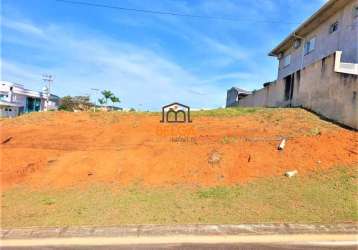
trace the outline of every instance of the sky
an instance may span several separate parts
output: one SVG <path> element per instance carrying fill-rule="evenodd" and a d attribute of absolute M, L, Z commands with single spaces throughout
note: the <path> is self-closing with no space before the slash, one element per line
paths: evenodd
<path fill-rule="evenodd" d="M 59 96 L 72 95 L 89 95 L 93 101 L 101 96 L 91 89 L 110 90 L 122 100 L 119 106 L 127 108 L 132 107 L 141 110 L 159 110 L 161 106 L 175 101 L 188 105 L 193 108 L 217 108 L 225 105 L 226 91 L 233 86 L 249 90 L 260 89 L 264 82 L 275 80 L 277 76 L 277 58 L 267 56 L 270 51 L 301 23 L 324 4 L 325 0 L 78 0 L 107 5 L 148 10 L 173 12 L 185 14 L 236 19 L 231 21 L 205 18 L 195 18 L 167 15 L 150 14 L 66 3 L 55 0 L 1 0 L 1 80 L 23 84 L 27 88 L 40 91 L 44 85 L 42 74 L 50 74 L 54 76 L 51 92 Z"/>

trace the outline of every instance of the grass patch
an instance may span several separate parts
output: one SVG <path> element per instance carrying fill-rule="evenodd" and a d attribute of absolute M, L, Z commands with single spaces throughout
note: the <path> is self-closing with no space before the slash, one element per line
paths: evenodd
<path fill-rule="evenodd" d="M 334 223 L 358 220 L 357 193 L 357 168 L 339 167 L 322 173 L 314 173 L 309 176 L 291 178 L 281 177 L 270 178 L 257 181 L 244 185 L 204 188 L 182 187 L 145 188 L 138 185 L 124 189 L 112 186 L 93 186 L 85 190 L 74 188 L 62 190 L 30 191 L 26 188 L 15 188 L 2 193 L 2 227 L 85 225 L 145 224 L 218 223 L 262 223 L 266 222 L 309 223 Z"/>
<path fill-rule="evenodd" d="M 315 128 L 311 128 L 308 133 L 310 136 L 316 136 L 321 134 L 321 132 L 319 128 L 317 127 L 313 127 Z"/>
<path fill-rule="evenodd" d="M 46 205 L 51 205 L 55 204 L 56 200 L 54 198 L 48 197 L 44 197 L 42 200 L 43 204 Z"/>
<path fill-rule="evenodd" d="M 238 138 L 234 136 L 224 136 L 221 141 L 222 144 L 227 144 L 236 143 L 238 140 Z"/>
<path fill-rule="evenodd" d="M 231 108 L 221 108 L 209 110 L 193 111 L 191 113 L 193 117 L 203 116 L 218 117 L 231 117 L 244 115 L 256 113 L 257 111 L 261 111 L 265 109 L 263 108 L 251 108 L 237 107 L 233 107 Z"/>
<path fill-rule="evenodd" d="M 59 112 L 33 112 L 29 113 L 25 113 L 20 116 L 8 118 L 1 118 L 0 121 L 5 123 L 21 125 L 26 124 L 41 123 L 45 122 L 52 121 L 55 119 L 56 119 L 56 114 Z"/>
<path fill-rule="evenodd" d="M 234 188 L 224 187 L 216 186 L 218 187 L 214 187 L 203 189 L 201 189 L 196 192 L 197 196 L 201 199 L 223 199 L 228 198 L 234 194 L 237 193 L 238 187 Z"/>

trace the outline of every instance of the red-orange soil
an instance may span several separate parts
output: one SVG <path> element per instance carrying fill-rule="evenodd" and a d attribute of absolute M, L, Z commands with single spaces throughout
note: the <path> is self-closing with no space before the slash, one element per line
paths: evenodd
<path fill-rule="evenodd" d="M 153 186 L 178 184 L 206 186 L 242 183 L 258 178 L 282 175 L 285 171 L 297 169 L 299 175 L 304 175 L 312 171 L 342 165 L 354 167 L 358 165 L 358 147 L 357 132 L 347 130 L 321 120 L 312 114 L 300 109 L 279 109 L 232 117 L 194 116 L 192 123 L 181 125 L 159 123 L 160 115 L 150 114 L 92 113 L 68 113 L 62 112 L 38 113 L 1 121 L 1 142 L 9 141 L 0 145 L 1 161 L 2 189 L 20 185 L 26 185 L 32 188 L 83 186 L 96 183 L 108 183 L 122 185 L 140 184 Z M 280 137 L 288 137 L 284 150 L 278 152 L 277 147 Z"/>

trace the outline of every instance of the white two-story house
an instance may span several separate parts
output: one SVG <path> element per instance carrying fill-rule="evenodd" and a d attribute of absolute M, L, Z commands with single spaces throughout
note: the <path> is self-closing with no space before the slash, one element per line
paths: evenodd
<path fill-rule="evenodd" d="M 330 0 L 292 32 L 268 54 L 275 57 L 279 60 L 277 80 L 240 100 L 239 106 L 262 106 L 275 107 L 298 106 L 306 108 L 337 122 L 358 129 L 358 4 L 358 0 Z"/>
<path fill-rule="evenodd" d="M 47 96 L 47 94 L 42 92 L 25 89 L 23 85 L 9 82 L 5 81 L 0 81 L 0 117 L 12 117 L 17 116 L 23 113 L 38 111 L 51 110 L 57 110 L 59 102 L 59 97 L 53 95 Z"/>

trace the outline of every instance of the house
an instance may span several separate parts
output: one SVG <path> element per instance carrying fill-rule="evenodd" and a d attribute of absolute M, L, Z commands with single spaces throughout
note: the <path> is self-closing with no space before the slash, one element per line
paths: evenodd
<path fill-rule="evenodd" d="M 239 104 L 239 100 L 248 95 L 252 93 L 249 91 L 244 90 L 236 87 L 233 87 L 227 91 L 226 107 L 229 107 L 236 106 Z"/>
<path fill-rule="evenodd" d="M 291 33 L 270 52 L 268 56 L 275 56 L 279 61 L 278 72 L 276 81 L 265 86 L 240 100 L 239 106 L 257 106 L 276 107 L 299 106 L 309 109 L 325 117 L 353 128 L 358 129 L 358 6 L 358 0 L 331 0 L 326 3 L 315 13 Z"/>
<path fill-rule="evenodd" d="M 5 81 L 0 81 L 0 117 L 13 117 L 21 114 L 29 112 L 49 110 L 57 110 L 59 102 L 59 97 L 51 94 L 47 100 L 48 95 L 46 93 L 25 89 L 23 85 L 9 82 Z"/>

